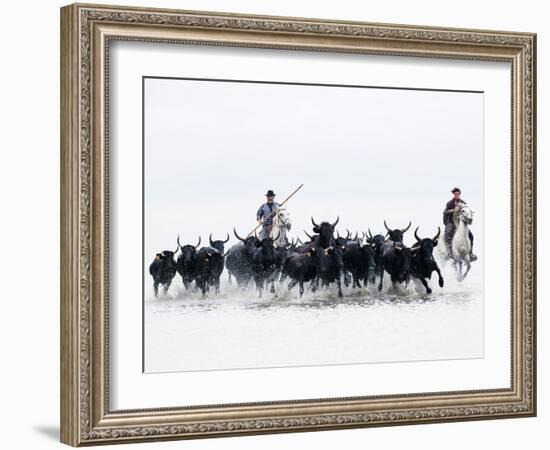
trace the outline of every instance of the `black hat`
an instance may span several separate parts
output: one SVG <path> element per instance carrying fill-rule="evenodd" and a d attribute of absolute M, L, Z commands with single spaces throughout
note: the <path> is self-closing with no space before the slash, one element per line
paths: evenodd
<path fill-rule="evenodd" d="M 458 192 L 461 193 L 461 192 L 460 188 L 456 187 L 455 187 L 451 190 L 451 194 L 452 193 Z"/>
<path fill-rule="evenodd" d="M 276 194 L 272 191 L 274 190 L 268 190 L 266 194 L 264 194 L 268 197 L 274 197 Z"/>

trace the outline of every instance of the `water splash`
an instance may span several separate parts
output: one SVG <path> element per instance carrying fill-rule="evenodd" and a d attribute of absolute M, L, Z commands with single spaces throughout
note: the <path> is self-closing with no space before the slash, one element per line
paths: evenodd
<path fill-rule="evenodd" d="M 297 288 L 289 292 L 285 285 L 278 285 L 276 295 L 265 292 L 261 299 L 253 287 L 243 290 L 224 281 L 220 295 L 203 297 L 200 292 L 186 291 L 177 279 L 167 295 L 154 298 L 151 291 L 145 302 L 145 367 L 147 372 L 158 372 L 276 367 L 466 358 L 483 357 L 483 294 L 479 286 L 449 281 L 443 289 L 431 282 L 434 292 L 428 296 L 422 286 L 414 282 L 392 290 L 388 279 L 380 293 L 373 284 L 359 289 L 343 288 L 344 298 L 339 299 L 335 287 L 313 293 L 307 290 L 301 300 Z"/>

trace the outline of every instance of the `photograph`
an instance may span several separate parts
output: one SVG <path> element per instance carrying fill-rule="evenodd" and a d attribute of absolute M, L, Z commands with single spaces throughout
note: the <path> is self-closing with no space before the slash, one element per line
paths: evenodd
<path fill-rule="evenodd" d="M 57 319 L 39 313 L 39 321 L 56 325 L 60 355 L 39 354 L 55 364 L 59 390 L 45 389 L 59 398 L 59 441 L 72 446 L 142 443 L 161 447 L 173 440 L 209 439 L 209 443 L 273 442 L 294 434 L 296 440 L 324 436 L 312 448 L 344 445 L 359 432 L 376 445 L 396 436 L 414 448 L 411 430 L 419 442 L 441 444 L 453 427 L 458 436 L 447 440 L 460 449 L 491 436 L 516 448 L 534 426 L 523 426 L 520 433 L 501 433 L 503 427 L 537 416 L 538 318 L 537 247 L 537 174 L 537 84 L 542 16 L 511 8 L 477 5 L 451 16 L 432 6 L 408 8 L 408 4 L 325 9 L 282 0 L 275 5 L 202 5 L 200 11 L 188 6 L 66 4 L 50 22 L 41 12 L 40 27 L 51 22 L 60 33 L 44 32 L 59 54 L 58 68 L 36 78 L 36 67 L 26 69 L 33 79 L 22 83 L 57 98 L 60 114 L 46 114 L 45 130 L 59 140 L 58 170 L 36 163 L 41 176 L 59 172 L 59 183 L 44 182 L 28 199 L 54 188 L 60 207 L 46 209 L 58 215 L 59 307 L 35 306 L 57 314 Z M 23 137 L 47 137 L 47 133 L 17 131 L 14 149 Z M 39 83 L 58 79 L 59 95 Z M 20 101 L 21 89 L 7 93 Z M 22 184 L 12 169 L 13 186 Z M 41 234 L 30 229 L 24 239 Z M 26 255 L 19 248 L 6 254 Z M 40 158 L 48 155 L 38 143 Z"/>
<path fill-rule="evenodd" d="M 143 173 L 143 371 L 147 373 L 381 363 L 484 358 L 484 92 L 475 91 L 376 86 L 296 83 L 271 81 L 142 76 Z"/>

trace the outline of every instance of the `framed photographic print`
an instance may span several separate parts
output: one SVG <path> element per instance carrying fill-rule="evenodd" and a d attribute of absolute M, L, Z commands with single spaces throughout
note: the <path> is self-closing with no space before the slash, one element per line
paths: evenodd
<path fill-rule="evenodd" d="M 458 29 L 77 4 L 61 8 L 61 223 L 62 227 L 61 270 L 61 440 L 72 446 L 99 444 L 528 416 L 536 414 L 536 291 L 535 131 L 536 35 L 529 33 Z"/>

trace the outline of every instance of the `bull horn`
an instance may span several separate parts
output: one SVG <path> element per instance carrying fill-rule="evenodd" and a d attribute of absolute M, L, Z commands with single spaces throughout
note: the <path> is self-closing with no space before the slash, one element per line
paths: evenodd
<path fill-rule="evenodd" d="M 346 240 L 349 240 L 351 236 L 351 232 L 347 229 L 346 230 L 347 234 L 346 236 Z"/>
<path fill-rule="evenodd" d="M 339 217 L 338 215 L 336 220 L 332 225 L 332 227 L 335 228 L 339 221 Z"/>
<path fill-rule="evenodd" d="M 177 240 L 178 248 L 181 248 L 180 239 L 179 241 L 179 236 L 178 234 Z"/>
<path fill-rule="evenodd" d="M 223 241 L 223 242 L 225 245 L 228 241 L 229 243 L 230 237 L 229 233 L 227 233 L 227 237 L 226 240 Z"/>
<path fill-rule="evenodd" d="M 368 235 L 369 239 L 373 239 L 372 233 L 371 232 L 369 227 L 368 230 Z"/>
<path fill-rule="evenodd" d="M 212 240 L 212 232 L 209 236 L 209 241 L 211 247 L 212 245 L 213 247 L 214 243 Z"/>
<path fill-rule="evenodd" d="M 337 238 L 340 239 L 339 231 L 337 231 Z"/>
<path fill-rule="evenodd" d="M 435 241 L 439 238 L 441 230 L 439 226 L 438 227 L 438 231 L 434 238 L 431 240 Z"/>
<path fill-rule="evenodd" d="M 384 220 L 384 225 L 386 229 L 388 232 L 388 234 L 391 230 L 388 226 L 386 222 L 386 220 Z"/>
<path fill-rule="evenodd" d="M 314 221 L 313 217 L 311 217 L 311 221 L 314 227 L 319 228 L 319 225 Z"/>
<path fill-rule="evenodd" d="M 311 240 L 315 239 L 310 235 L 308 233 L 306 230 L 303 230 L 303 231 L 310 240 Z"/>
<path fill-rule="evenodd" d="M 418 242 L 422 241 L 421 240 L 421 239 L 418 235 L 417 233 L 419 228 L 420 227 L 416 227 L 414 234 L 414 235 Z"/>
<path fill-rule="evenodd" d="M 411 227 L 412 223 L 411 220 L 408 225 L 405 229 L 402 229 L 402 233 L 404 233 Z"/>
<path fill-rule="evenodd" d="M 300 243 L 298 244 L 303 245 L 303 243 L 300 238 L 297 238 L 297 243 Z"/>
<path fill-rule="evenodd" d="M 356 232 L 356 234 L 353 240 L 357 240 L 358 236 L 358 232 Z"/>
<path fill-rule="evenodd" d="M 196 248 L 200 246 L 201 242 L 201 237 L 199 236 L 198 242 L 195 247 Z"/>
<path fill-rule="evenodd" d="M 244 243 L 245 241 L 246 243 L 245 239 L 244 239 L 238 235 L 235 228 L 234 229 L 234 234 L 238 240 L 239 240 Z"/>

